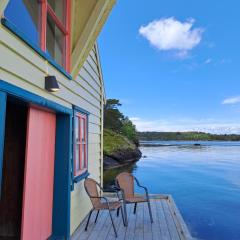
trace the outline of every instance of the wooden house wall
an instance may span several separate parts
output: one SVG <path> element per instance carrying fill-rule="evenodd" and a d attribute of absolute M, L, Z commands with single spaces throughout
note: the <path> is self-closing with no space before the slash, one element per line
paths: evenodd
<path fill-rule="evenodd" d="M 89 171 L 90 175 L 98 181 L 102 181 L 102 117 L 103 95 L 103 86 L 97 48 L 95 45 L 84 64 L 76 80 L 70 80 L 67 78 L 38 54 L 11 32 L 0 24 L 0 79 L 10 83 L 50 100 L 69 108 L 75 105 L 89 112 L 89 127 L 88 140 L 89 144 L 88 149 Z M 90 209 L 90 203 L 86 195 L 83 185 L 83 181 L 74 184 L 74 189 L 71 193 L 71 233 L 73 233 Z M 60 91 L 56 93 L 48 93 L 44 88 L 44 78 L 46 74 L 55 75 L 60 85 Z"/>

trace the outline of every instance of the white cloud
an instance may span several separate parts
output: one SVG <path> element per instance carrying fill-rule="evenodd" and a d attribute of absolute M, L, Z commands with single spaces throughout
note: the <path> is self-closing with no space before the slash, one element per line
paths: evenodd
<path fill-rule="evenodd" d="M 151 44 L 160 50 L 165 51 L 174 50 L 177 52 L 177 56 L 184 57 L 188 55 L 188 51 L 194 48 L 201 42 L 203 30 L 202 28 L 193 28 L 195 20 L 194 19 L 190 19 L 184 22 L 180 22 L 173 17 L 169 18 L 164 18 L 150 22 L 148 25 L 140 27 L 139 32 L 142 36 L 146 38 Z"/>
<path fill-rule="evenodd" d="M 227 98 L 223 100 L 222 104 L 236 104 L 240 103 L 240 96 L 234 96 L 236 97 Z"/>
<path fill-rule="evenodd" d="M 205 132 L 217 134 L 240 134 L 240 123 L 236 122 L 225 121 L 221 121 L 213 119 L 199 119 L 201 120 L 189 119 L 167 120 L 161 119 L 157 120 L 153 120 L 143 119 L 136 117 L 132 118 L 130 118 L 136 126 L 138 131 L 151 131 L 172 132 L 195 131 Z"/>
<path fill-rule="evenodd" d="M 205 64 L 210 64 L 212 61 L 212 59 L 210 58 L 205 60 Z"/>
<path fill-rule="evenodd" d="M 139 121 L 142 120 L 138 117 L 131 117 L 130 120 L 133 121 Z"/>

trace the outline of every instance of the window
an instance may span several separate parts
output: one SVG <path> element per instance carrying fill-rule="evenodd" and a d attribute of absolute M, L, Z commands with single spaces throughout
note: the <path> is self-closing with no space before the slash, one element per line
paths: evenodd
<path fill-rule="evenodd" d="M 10 0 L 4 13 L 5 17 L 14 24 L 21 30 L 25 33 L 29 40 L 38 45 L 39 45 L 39 41 L 40 37 L 39 32 L 39 5 L 34 1 L 12 0 Z"/>
<path fill-rule="evenodd" d="M 70 70 L 70 0 L 10 0 L 10 1 L 4 13 L 6 19 L 12 23 L 20 30 L 25 34 L 27 39 L 39 47 L 43 51 L 47 53 L 50 57 L 54 59 L 56 63 L 63 67 L 69 72 Z"/>
<path fill-rule="evenodd" d="M 74 145 L 75 150 L 74 159 L 74 175 L 75 177 L 79 176 L 87 171 L 88 167 L 87 145 L 87 115 L 82 113 L 77 112 L 75 118 L 75 138 Z"/>

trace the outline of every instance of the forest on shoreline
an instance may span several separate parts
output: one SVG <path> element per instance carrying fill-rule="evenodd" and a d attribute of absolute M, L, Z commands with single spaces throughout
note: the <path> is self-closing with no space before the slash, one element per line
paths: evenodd
<path fill-rule="evenodd" d="M 138 132 L 137 135 L 139 140 L 142 141 L 192 141 L 240 141 L 240 135 L 234 134 L 214 134 L 202 132 L 196 132 L 192 131 L 194 132 Z"/>

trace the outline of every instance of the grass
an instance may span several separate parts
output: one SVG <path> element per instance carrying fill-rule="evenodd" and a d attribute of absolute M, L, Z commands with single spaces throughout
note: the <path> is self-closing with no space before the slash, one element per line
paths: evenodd
<path fill-rule="evenodd" d="M 108 129 L 104 129 L 104 146 L 103 148 L 104 154 L 109 155 L 110 155 L 114 152 L 120 150 L 134 149 L 136 148 L 134 144 L 132 143 L 126 138 L 120 134 L 118 134 Z"/>

